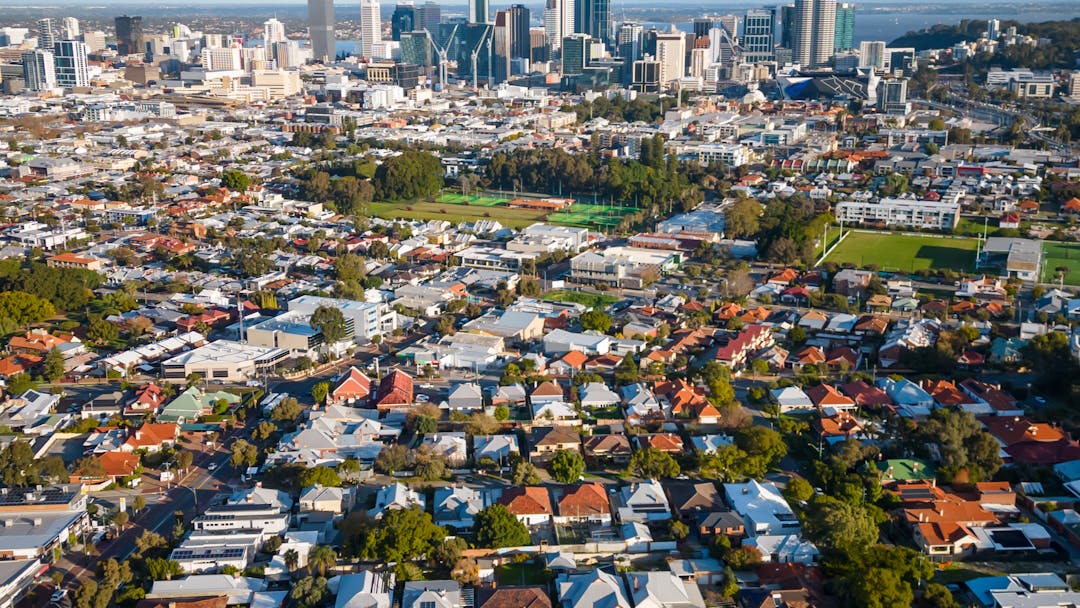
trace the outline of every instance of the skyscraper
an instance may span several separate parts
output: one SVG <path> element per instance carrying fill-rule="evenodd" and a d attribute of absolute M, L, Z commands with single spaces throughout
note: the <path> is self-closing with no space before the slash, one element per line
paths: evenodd
<path fill-rule="evenodd" d="M 715 23 L 714 19 L 710 17 L 698 17 L 693 20 L 692 24 L 693 32 L 696 38 L 703 38 L 708 37 L 708 33 L 713 27 Z"/>
<path fill-rule="evenodd" d="M 779 42 L 780 46 L 786 49 L 793 49 L 794 39 L 795 5 L 782 5 L 780 8 L 780 38 Z"/>
<path fill-rule="evenodd" d="M 468 5 L 468 22 L 472 24 L 487 24 L 491 23 L 490 16 L 490 11 L 489 0 L 469 0 Z"/>
<path fill-rule="evenodd" d="M 382 43 L 381 7 L 379 0 L 361 0 L 360 7 L 360 54 L 365 57 L 375 57 L 375 47 Z"/>
<path fill-rule="evenodd" d="M 682 32 L 658 33 L 656 39 L 656 60 L 660 63 L 659 82 L 661 89 L 670 88 L 671 83 L 685 76 L 686 52 L 686 37 Z"/>
<path fill-rule="evenodd" d="M 885 54 L 887 43 L 883 41 L 861 41 L 859 48 L 859 68 L 872 68 L 878 70 L 884 70 L 886 61 Z"/>
<path fill-rule="evenodd" d="M 284 24 L 275 18 L 271 18 L 264 23 L 263 31 L 264 47 L 270 49 L 274 43 L 286 40 L 285 33 Z"/>
<path fill-rule="evenodd" d="M 429 36 L 423 31 L 411 31 L 409 32 L 402 32 L 400 40 L 401 46 L 401 62 L 405 64 L 416 65 L 423 67 L 430 67 L 432 64 L 432 49 Z"/>
<path fill-rule="evenodd" d="M 38 31 L 38 48 L 43 50 L 52 51 L 57 39 L 58 29 L 53 19 L 49 18 L 44 18 L 37 21 Z"/>
<path fill-rule="evenodd" d="M 54 56 L 52 52 L 39 49 L 22 52 L 23 75 L 26 88 L 32 91 L 43 91 L 53 89 L 57 87 Z"/>
<path fill-rule="evenodd" d="M 756 63 L 774 60 L 774 52 L 776 12 L 775 8 L 748 9 L 744 22 L 744 33 L 742 38 L 743 60 L 749 63 Z"/>
<path fill-rule="evenodd" d="M 89 77 L 87 57 L 88 54 L 86 44 L 77 41 L 66 40 L 56 42 L 54 47 L 55 73 L 56 82 L 58 86 L 67 88 L 76 87 L 84 87 L 89 85 Z"/>
<path fill-rule="evenodd" d="M 319 61 L 333 61 L 336 57 L 335 18 L 333 0 L 308 0 L 308 14 L 309 30 L 314 60 Z"/>
<path fill-rule="evenodd" d="M 855 5 L 852 3 L 842 3 L 837 5 L 835 24 L 835 33 L 834 52 L 843 51 L 853 48 L 854 35 Z"/>
<path fill-rule="evenodd" d="M 531 54 L 530 29 L 531 12 L 523 4 L 512 4 L 508 11 L 510 34 L 510 58 L 530 58 Z"/>
<path fill-rule="evenodd" d="M 555 52 L 561 48 L 562 40 L 574 32 L 575 6 L 575 0 L 547 0 L 544 16 L 544 24 L 549 44 Z"/>
<path fill-rule="evenodd" d="M 493 60 L 492 73 L 496 84 L 507 81 L 511 72 L 510 64 L 514 44 L 512 19 L 510 10 L 497 10 L 495 16 L 492 35 L 492 48 Z"/>
<path fill-rule="evenodd" d="M 544 27 L 534 27 L 529 30 L 530 46 L 530 64 L 549 61 L 550 55 L 547 34 Z"/>
<path fill-rule="evenodd" d="M 566 36 L 562 41 L 562 76 L 575 76 L 583 74 L 586 66 L 591 39 L 587 34 L 577 33 Z"/>
<path fill-rule="evenodd" d="M 273 43 L 271 48 L 272 52 L 272 56 L 275 61 L 278 68 L 285 69 L 292 69 L 300 66 L 302 62 L 297 42 L 292 40 L 285 40 Z"/>
<path fill-rule="evenodd" d="M 397 41 L 401 40 L 402 33 L 421 29 L 417 22 L 417 10 L 412 2 L 396 3 L 394 11 L 391 17 L 391 24 L 392 40 Z"/>
<path fill-rule="evenodd" d="M 612 39 L 612 24 L 610 10 L 610 0 L 576 0 L 574 11 L 574 32 L 587 34 L 606 43 L 610 43 Z"/>
<path fill-rule="evenodd" d="M 71 17 L 66 17 L 61 22 L 60 35 L 62 40 L 78 40 L 80 35 L 80 25 L 78 19 Z"/>
<path fill-rule="evenodd" d="M 139 16 L 131 17 L 124 15 L 114 19 L 118 54 L 122 56 L 126 55 L 139 53 L 140 49 L 142 34 L 142 18 Z"/>
<path fill-rule="evenodd" d="M 835 43 L 836 13 L 836 0 L 796 0 L 793 15 L 792 33 L 793 37 L 791 49 L 792 49 L 793 61 L 807 67 L 814 67 L 826 65 L 832 56 Z"/>
<path fill-rule="evenodd" d="M 433 1 L 429 0 L 424 5 L 417 7 L 416 11 L 415 24 L 415 29 L 427 29 L 433 36 L 438 35 L 439 25 L 441 22 L 441 6 Z"/>

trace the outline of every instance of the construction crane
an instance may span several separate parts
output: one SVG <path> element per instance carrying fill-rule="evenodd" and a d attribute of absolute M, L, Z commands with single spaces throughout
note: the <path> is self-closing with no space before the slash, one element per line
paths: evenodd
<path fill-rule="evenodd" d="M 430 31 L 426 27 L 424 30 L 432 46 L 438 55 L 439 59 L 439 81 L 441 89 L 445 90 L 447 86 L 447 53 L 454 40 L 459 24 L 455 24 L 445 45 L 440 46 Z"/>
<path fill-rule="evenodd" d="M 492 63 L 490 58 L 491 40 L 489 39 L 492 29 L 490 25 L 485 27 L 484 33 L 482 35 L 471 54 L 473 85 L 474 90 L 478 90 L 478 56 L 486 41 L 489 53 L 488 70 L 489 84 L 491 79 Z"/>

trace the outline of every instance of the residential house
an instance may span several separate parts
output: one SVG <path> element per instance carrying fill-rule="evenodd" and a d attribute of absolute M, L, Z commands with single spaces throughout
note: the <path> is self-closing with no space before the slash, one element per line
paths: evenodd
<path fill-rule="evenodd" d="M 558 513 L 556 520 L 560 522 L 581 521 L 597 524 L 610 525 L 612 519 L 611 508 L 607 493 L 603 484 L 595 483 L 585 483 L 567 487 L 557 499 Z"/>
<path fill-rule="evenodd" d="M 302 490 L 299 499 L 299 508 L 301 512 L 316 512 L 329 513 L 340 516 L 351 510 L 355 496 L 354 492 L 350 488 L 334 487 L 325 487 L 321 485 L 314 485 Z"/>
<path fill-rule="evenodd" d="M 609 388 L 607 385 L 601 382 L 591 382 L 583 385 L 578 388 L 581 406 L 585 408 L 605 408 L 617 405 L 621 402 L 620 396 Z"/>
<path fill-rule="evenodd" d="M 876 409 L 885 406 L 892 405 L 892 401 L 886 393 L 880 389 L 862 380 L 856 380 L 840 387 L 841 392 L 845 395 L 851 398 L 858 407 L 865 408 Z"/>
<path fill-rule="evenodd" d="M 635 437 L 638 445 L 639 449 L 653 449 L 671 454 L 681 454 L 684 450 L 683 440 L 680 436 L 674 433 L 658 433 L 652 434 L 639 435 Z"/>
<path fill-rule="evenodd" d="M 628 599 L 623 585 L 617 576 L 600 569 L 596 569 L 581 573 L 570 574 L 556 580 L 558 600 L 561 608 L 632 608 L 633 604 Z"/>
<path fill-rule="evenodd" d="M 371 394 L 371 379 L 355 367 L 350 367 L 335 383 L 329 392 L 327 398 L 327 405 L 336 405 L 351 404 L 359 402 L 365 402 Z"/>
<path fill-rule="evenodd" d="M 546 381 L 538 384 L 529 395 L 530 403 L 534 406 L 541 404 L 558 401 L 559 402 L 565 401 L 566 396 L 564 390 L 554 381 Z"/>
<path fill-rule="evenodd" d="M 139 450 L 144 450 L 150 453 L 154 453 L 165 447 L 173 445 L 180 439 L 180 428 L 178 424 L 172 423 L 145 423 L 140 427 L 133 431 L 125 442 L 120 447 L 121 451 L 129 453 Z"/>
<path fill-rule="evenodd" d="M 743 517 L 746 531 L 750 536 L 773 535 L 784 536 L 800 532 L 801 524 L 776 485 L 770 482 L 761 483 L 755 480 L 743 483 L 728 483 L 724 485 L 726 503 L 737 513 Z"/>
<path fill-rule="evenodd" d="M 445 458 L 447 463 L 452 467 L 462 467 L 468 459 L 466 434 L 462 432 L 448 432 L 440 433 L 426 434 L 421 443 L 433 452 Z"/>
<path fill-rule="evenodd" d="M 533 427 L 530 435 L 529 442 L 530 447 L 529 458 L 533 463 L 545 462 L 561 450 L 579 451 L 581 439 L 577 429 L 571 426 L 559 425 L 550 427 Z"/>
<path fill-rule="evenodd" d="M 473 437 L 473 457 L 475 462 L 479 463 L 483 459 L 489 459 L 496 463 L 507 463 L 511 453 L 521 454 L 516 435 L 490 435 L 484 436 L 478 435 Z"/>
<path fill-rule="evenodd" d="M 401 370 L 393 370 L 381 380 L 374 401 L 376 408 L 380 410 L 397 409 L 406 409 L 412 406 L 414 402 L 414 385 L 413 378 Z"/>
<path fill-rule="evenodd" d="M 627 421 L 632 424 L 639 424 L 645 421 L 662 420 L 667 418 L 658 398 L 645 383 L 636 383 L 621 387 L 625 412 Z"/>
<path fill-rule="evenodd" d="M 819 410 L 830 408 L 834 410 L 854 410 L 856 407 L 854 400 L 844 395 L 835 387 L 829 384 L 824 383 L 806 389 L 805 393 Z"/>
<path fill-rule="evenodd" d="M 671 481 L 663 485 L 669 502 L 676 516 L 685 521 L 692 520 L 697 512 L 722 510 L 726 508 L 722 497 L 713 482 L 702 482 L 698 483 L 677 481 Z"/>
<path fill-rule="evenodd" d="M 502 493 L 497 502 L 505 506 L 510 513 L 514 515 L 526 526 L 534 526 L 549 523 L 553 515 L 553 510 L 548 491 L 545 487 L 525 486 L 506 488 Z"/>
<path fill-rule="evenodd" d="M 705 602 L 696 581 L 683 581 L 672 572 L 656 571 L 647 572 L 628 572 L 626 576 L 635 608 L 704 608 Z"/>
<path fill-rule="evenodd" d="M 446 401 L 447 406 L 451 412 L 470 412 L 482 410 L 484 405 L 483 393 L 479 384 L 475 383 L 460 383 L 451 388 Z"/>
<path fill-rule="evenodd" d="M 898 413 L 904 417 L 917 418 L 929 417 L 930 411 L 934 404 L 933 397 L 915 383 L 905 378 L 897 380 L 889 377 L 884 377 L 877 380 L 878 387 L 886 393 L 892 401 Z"/>
<path fill-rule="evenodd" d="M 436 487 L 433 498 L 433 520 L 437 525 L 449 527 L 459 531 L 472 529 L 476 514 L 491 504 L 490 494 L 482 490 L 462 486 Z"/>
<path fill-rule="evenodd" d="M 742 545 L 756 548 L 761 555 L 763 563 L 790 563 L 808 565 L 816 564 L 820 557 L 820 553 L 816 546 L 809 542 L 804 540 L 797 534 L 790 534 L 786 535 L 761 535 L 745 539 Z"/>
<path fill-rule="evenodd" d="M 749 356 L 752 352 L 772 345 L 773 339 L 771 331 L 768 327 L 758 324 L 752 324 L 745 327 L 734 336 L 722 340 L 716 355 L 716 360 L 722 364 L 734 370 L 744 368 Z"/>
<path fill-rule="evenodd" d="M 358 573 L 340 575 L 334 608 L 391 608 L 395 585 L 395 576 L 393 572 L 379 573 L 368 570 L 363 570 Z"/>
<path fill-rule="evenodd" d="M 407 509 L 414 507 L 424 510 L 426 501 L 422 493 L 413 490 L 401 483 L 395 483 L 380 488 L 376 495 L 374 507 L 368 511 L 369 515 L 376 519 L 380 519 L 387 511 Z"/>
<path fill-rule="evenodd" d="M 462 596 L 461 586 L 458 582 L 449 580 L 432 580 L 430 581 L 409 581 L 404 583 L 401 602 L 401 608 L 466 608 L 469 604 Z"/>
<path fill-rule="evenodd" d="M 672 518 L 670 505 L 660 483 L 655 480 L 640 481 L 621 488 L 615 496 L 616 502 L 616 512 L 621 523 L 655 521 L 662 521 Z"/>
<path fill-rule="evenodd" d="M 517 586 L 515 587 L 482 587 L 476 590 L 476 601 L 475 608 L 552 608 L 552 603 L 544 587 L 536 586 Z"/>
<path fill-rule="evenodd" d="M 815 405 L 808 395 L 798 387 L 793 386 L 783 388 L 770 390 L 770 394 L 772 398 L 778 405 L 781 413 L 788 413 L 813 410 Z"/>
<path fill-rule="evenodd" d="M 604 465 L 624 465 L 629 462 L 632 451 L 629 438 L 620 434 L 607 434 L 603 435 L 592 435 L 585 438 L 583 448 L 585 457 L 595 464 Z"/>

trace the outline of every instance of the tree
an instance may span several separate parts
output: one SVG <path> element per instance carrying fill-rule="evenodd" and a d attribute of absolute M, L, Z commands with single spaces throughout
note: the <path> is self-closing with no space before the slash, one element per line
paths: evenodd
<path fill-rule="evenodd" d="M 292 601 L 293 608 L 319 608 L 325 604 L 329 596 L 329 592 L 326 579 L 322 577 L 307 576 L 294 584 L 289 596 Z"/>
<path fill-rule="evenodd" d="M 343 314 L 340 309 L 324 305 L 320 305 L 312 314 L 310 320 L 310 326 L 321 333 L 327 345 L 336 343 L 341 341 L 346 337 L 347 327 Z"/>
<path fill-rule="evenodd" d="M 220 180 L 221 186 L 233 192 L 242 193 L 247 191 L 251 183 L 251 178 L 239 170 L 235 169 L 231 169 L 222 173 Z"/>
<path fill-rule="evenodd" d="M 552 476 L 552 478 L 561 483 L 567 484 L 579 480 L 585 471 L 585 462 L 580 453 L 575 450 L 559 450 L 549 462 L 548 469 Z"/>
<path fill-rule="evenodd" d="M 505 505 L 499 504 L 494 504 L 480 511 L 474 518 L 474 527 L 477 546 L 487 548 L 500 548 L 526 546 L 531 544 L 531 537 L 524 524 L 508 511 Z"/>
<path fill-rule="evenodd" d="M 478 585 L 480 581 L 479 570 L 479 566 L 475 559 L 468 558 L 462 558 L 457 561 L 450 573 L 451 578 L 462 585 Z"/>
<path fill-rule="evenodd" d="M 814 490 L 810 483 L 801 477 L 792 477 L 788 482 L 783 492 L 784 498 L 790 503 L 802 503 L 807 501 L 814 496 Z"/>
<path fill-rule="evenodd" d="M 686 538 L 689 534 L 689 527 L 681 521 L 672 518 L 669 522 L 669 531 L 673 537 L 680 541 Z"/>
<path fill-rule="evenodd" d="M 289 548 L 285 553 L 283 557 L 284 562 L 288 571 L 293 572 L 299 567 L 299 552 L 295 549 Z"/>
<path fill-rule="evenodd" d="M 64 374 L 64 359 L 58 348 L 52 347 L 46 354 L 43 361 L 42 374 L 46 381 L 50 382 L 54 382 L 60 379 Z"/>
<path fill-rule="evenodd" d="M 479 436 L 489 435 L 495 432 L 501 426 L 495 418 L 483 412 L 474 412 L 469 418 L 465 425 L 465 432 L 474 436 L 481 435 Z"/>
<path fill-rule="evenodd" d="M 933 412 L 930 419 L 920 425 L 917 434 L 924 445 L 936 445 L 940 456 L 940 465 L 937 472 L 946 480 L 951 481 L 962 473 L 971 482 L 985 481 L 993 477 L 1002 464 L 999 453 L 1000 447 L 997 442 L 969 412 L 958 410 L 938 409 Z"/>
<path fill-rule="evenodd" d="M 375 459 L 374 466 L 377 471 L 384 474 L 391 475 L 399 471 L 404 470 L 407 465 L 407 448 L 399 444 L 394 444 L 383 448 Z"/>
<path fill-rule="evenodd" d="M 633 453 L 629 463 L 629 471 L 639 477 L 649 479 L 656 479 L 677 477 L 681 471 L 679 464 L 671 455 L 655 448 L 650 447 Z"/>
<path fill-rule="evenodd" d="M 899 606 L 910 606 L 914 599 L 910 584 L 905 583 L 896 572 L 881 568 L 858 568 L 849 579 L 848 584 L 851 604 L 863 608 L 893 608 Z"/>
<path fill-rule="evenodd" d="M 614 378 L 617 385 L 627 385 L 632 384 L 638 381 L 640 376 L 640 366 L 634 358 L 633 354 L 628 352 L 624 357 L 617 367 L 614 373 Z"/>
<path fill-rule="evenodd" d="M 324 577 L 328 571 L 333 569 L 336 565 L 338 556 L 336 552 L 330 547 L 325 545 L 317 545 L 310 550 L 308 556 L 308 571 L 313 574 L 317 573 L 320 577 Z"/>
<path fill-rule="evenodd" d="M 87 579 L 81 583 L 74 593 L 74 608 L 93 608 L 93 602 L 98 590 L 98 585 L 96 581 L 92 579 Z"/>
<path fill-rule="evenodd" d="M 753 568 L 762 563 L 762 557 L 760 551 L 755 547 L 744 545 L 743 546 L 732 548 L 725 553 L 723 558 L 725 563 L 735 570 L 745 570 Z"/>
<path fill-rule="evenodd" d="M 447 336 L 455 333 L 455 316 L 448 314 L 441 316 L 436 323 L 435 328 L 436 333 L 442 336 Z"/>
<path fill-rule="evenodd" d="M 468 547 L 468 543 L 463 539 L 459 537 L 448 538 L 447 540 L 434 548 L 431 553 L 431 559 L 437 564 L 449 570 L 460 560 L 463 553 Z"/>
<path fill-rule="evenodd" d="M 129 520 L 128 512 L 124 511 L 119 511 L 112 516 L 112 521 L 115 526 L 121 530 L 125 528 Z"/>
<path fill-rule="evenodd" d="M 177 467 L 181 470 L 186 470 L 191 467 L 193 460 L 193 456 L 190 451 L 181 450 L 176 453 L 176 461 Z"/>
<path fill-rule="evenodd" d="M 414 506 L 408 509 L 398 509 L 385 512 L 378 522 L 367 521 L 364 513 L 352 514 L 342 529 L 348 545 L 356 548 L 360 557 L 364 559 L 374 559 L 385 562 L 413 561 L 429 554 L 434 548 L 445 540 L 447 530 L 434 524 L 429 514 Z M 357 516 L 364 518 L 357 522 Z"/>
<path fill-rule="evenodd" d="M 255 465 L 258 459 L 259 448 L 243 439 L 238 439 L 231 445 L 230 463 L 237 468 L 247 468 Z"/>
<path fill-rule="evenodd" d="M 437 195 L 443 186 L 443 169 L 438 158 L 425 152 L 407 151 L 399 155 L 386 159 L 376 170 L 374 180 L 379 198 L 389 200 L 413 200 Z"/>
<path fill-rule="evenodd" d="M 55 316 L 56 312 L 54 305 L 49 300 L 24 291 L 8 291 L 0 294 L 0 317 L 8 319 L 17 326 L 21 327 L 40 322 Z"/>
<path fill-rule="evenodd" d="M 590 310 L 582 314 L 580 319 L 583 330 L 593 330 L 603 333 L 607 333 L 611 328 L 613 321 L 612 317 L 606 313 L 594 310 Z"/>
<path fill-rule="evenodd" d="M 99 319 L 90 323 L 87 333 L 87 338 L 96 344 L 105 344 L 119 339 L 119 331 L 115 325 L 103 319 Z"/>
<path fill-rule="evenodd" d="M 167 548 L 168 543 L 164 537 L 152 531 L 144 529 L 140 535 L 136 540 L 136 549 L 138 554 L 142 555 L 153 549 L 160 549 Z"/>
<path fill-rule="evenodd" d="M 271 420 L 278 422 L 294 422 L 300 415 L 303 410 L 296 398 L 292 397 L 286 397 L 271 411 L 270 416 Z"/>
<path fill-rule="evenodd" d="M 769 428 L 758 426 L 752 426 L 735 432 L 735 444 L 749 455 L 761 457 L 769 468 L 777 466 L 787 453 L 787 446 L 778 432 Z"/>
<path fill-rule="evenodd" d="M 946 586 L 938 583 L 930 583 L 927 586 L 923 595 L 923 602 L 931 608 L 960 608 L 960 604 L 956 601 L 951 592 Z"/>
<path fill-rule="evenodd" d="M 759 230 L 759 222 L 763 207 L 755 200 L 751 198 L 739 198 L 735 203 L 728 207 L 725 217 L 725 233 L 731 238 L 744 238 L 754 236 Z"/>
<path fill-rule="evenodd" d="M 498 421 L 502 422 L 508 420 L 510 416 L 510 409 L 505 405 L 500 405 L 494 408 L 494 418 Z"/>
<path fill-rule="evenodd" d="M 343 484 L 340 477 L 334 469 L 327 466 L 320 465 L 312 468 L 307 468 L 300 472 L 297 481 L 299 487 L 304 488 L 319 485 L 326 487 L 339 487 Z"/>
<path fill-rule="evenodd" d="M 422 445 L 411 453 L 414 475 L 418 479 L 426 481 L 434 481 L 442 479 L 446 477 L 448 465 L 447 464 L 447 458 L 442 454 L 435 451 L 430 445 Z"/>
<path fill-rule="evenodd" d="M 788 339 L 794 344 L 803 344 L 807 339 L 807 335 L 805 329 L 797 325 L 788 330 Z"/>
<path fill-rule="evenodd" d="M 268 441 L 278 429 L 274 423 L 263 420 L 252 430 L 252 438 L 257 441 Z"/>
<path fill-rule="evenodd" d="M 23 373 L 17 373 L 8 378 L 7 393 L 13 395 L 20 395 L 29 390 L 36 389 L 38 385 L 29 374 Z"/>
<path fill-rule="evenodd" d="M 826 552 L 835 552 L 847 557 L 856 555 L 877 542 L 880 532 L 872 514 L 862 505 L 822 496 L 817 498 L 810 503 L 807 513 L 804 532 L 806 536 Z"/>
<path fill-rule="evenodd" d="M 524 460 L 515 464 L 512 471 L 512 481 L 514 485 L 535 485 L 540 484 L 541 480 L 533 464 Z"/>
<path fill-rule="evenodd" d="M 316 404 L 323 403 L 329 394 L 330 384 L 326 382 L 318 382 L 312 388 L 312 396 Z"/>
<path fill-rule="evenodd" d="M 146 502 L 145 498 L 141 495 L 137 495 L 133 500 L 132 505 L 133 510 L 138 514 L 140 512 L 146 507 Z"/>

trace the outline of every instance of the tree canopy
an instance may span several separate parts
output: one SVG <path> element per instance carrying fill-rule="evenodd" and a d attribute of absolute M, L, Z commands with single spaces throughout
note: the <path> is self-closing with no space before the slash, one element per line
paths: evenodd
<path fill-rule="evenodd" d="M 476 535 L 476 544 L 481 547 L 490 548 L 496 548 L 525 546 L 531 544 L 531 537 L 524 525 L 516 516 L 510 513 L 503 504 L 494 504 L 477 513 L 474 519 L 474 528 Z"/>

